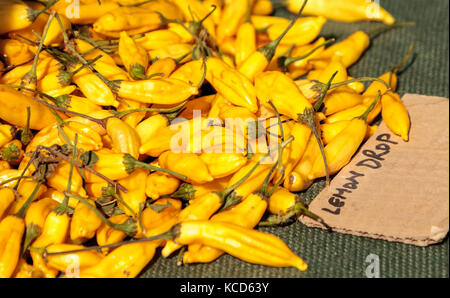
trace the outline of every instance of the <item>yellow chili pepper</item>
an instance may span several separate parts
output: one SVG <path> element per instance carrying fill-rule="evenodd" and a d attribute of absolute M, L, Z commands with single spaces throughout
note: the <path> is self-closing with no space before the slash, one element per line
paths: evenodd
<path fill-rule="evenodd" d="M 324 51 L 320 54 L 319 59 L 325 59 L 329 60 L 336 56 L 341 57 L 343 65 L 347 68 L 356 62 L 361 56 L 370 44 L 370 37 L 366 32 L 362 31 L 357 31 L 342 41 L 335 44 L 329 47 Z"/>
<path fill-rule="evenodd" d="M 27 108 L 29 105 L 30 109 L 31 115 L 29 128 L 40 130 L 52 124 L 56 121 L 53 115 L 47 107 L 35 101 L 29 96 L 10 87 L 6 86 L 0 86 L 0 105 L 3 107 L 0 111 L 0 118 L 11 124 L 21 127 L 25 127 L 27 119 Z"/>
<path fill-rule="evenodd" d="M 155 50 L 157 49 L 166 47 L 170 45 L 186 43 L 186 44 L 192 42 L 192 35 L 189 40 L 185 40 L 174 30 L 172 25 L 178 25 L 176 24 L 170 24 L 168 29 L 164 29 L 156 30 L 149 32 L 145 33 L 143 37 L 135 40 L 135 43 L 139 45 L 139 46 L 147 51 Z M 182 26 L 180 30 L 185 30 Z"/>
<path fill-rule="evenodd" d="M 121 81 L 117 94 L 121 97 L 145 103 L 162 104 L 168 105 L 173 104 L 178 104 L 189 98 L 189 97 L 198 93 L 197 87 L 189 85 L 190 84 L 178 79 L 169 78 L 165 79 L 151 79 L 136 81 Z M 167 94 L 171 94 L 171 96 L 167 98 Z"/>
<path fill-rule="evenodd" d="M 249 20 L 240 25 L 236 34 L 235 47 L 235 54 L 234 54 L 236 65 L 239 66 L 256 50 L 256 34 L 255 29 L 252 23 Z"/>
<path fill-rule="evenodd" d="M 366 120 L 369 113 L 379 99 L 381 93 L 378 93 L 372 104 L 360 117 L 352 119 L 348 125 L 323 148 L 327 157 L 329 171 L 332 175 L 337 172 L 348 163 L 363 141 L 366 135 L 368 126 Z M 316 158 L 308 176 L 309 179 L 312 180 L 325 175 L 325 171 L 323 162 L 320 158 Z"/>
<path fill-rule="evenodd" d="M 14 0 L 10 1 L 0 1 L 0 17 L 3 21 L 0 27 L 0 34 L 2 35 L 11 31 L 23 29 L 31 25 L 36 18 L 48 8 L 46 7 L 40 10 L 33 9 L 23 2 L 18 0 Z M 55 3 L 57 1 L 53 1 L 49 4 Z"/>
<path fill-rule="evenodd" d="M 205 70 L 204 71 L 203 61 L 199 59 L 200 60 L 193 60 L 182 65 L 171 74 L 169 78 L 178 79 L 187 82 L 193 86 L 199 86 L 203 79 Z"/>
<path fill-rule="evenodd" d="M 161 114 L 158 114 L 151 116 L 138 124 L 135 129 L 137 134 L 138 134 L 140 141 L 141 144 L 144 144 L 148 142 L 161 128 L 166 127 L 167 127 L 169 123 L 167 117 Z"/>
<path fill-rule="evenodd" d="M 93 128 L 85 124 L 78 122 L 68 120 L 62 129 L 71 142 L 73 142 L 75 138 L 75 134 L 79 136 L 79 147 L 87 151 L 92 150 L 100 150 L 102 147 L 102 143 L 100 134 Z M 63 140 L 63 136 L 59 137 Z M 54 129 L 57 129 L 55 124 Z"/>
<path fill-rule="evenodd" d="M 133 39 L 129 37 L 125 30 L 120 33 L 119 49 L 118 49 L 120 57 L 125 67 L 133 79 L 137 80 L 146 78 L 146 70 L 149 64 L 149 57 L 145 49 L 138 44 Z"/>
<path fill-rule="evenodd" d="M 61 30 L 62 30 L 60 25 L 57 19 L 53 18 L 51 22 L 46 37 L 44 41 L 44 45 L 60 45 L 63 41 L 63 36 Z M 68 31 L 72 29 L 71 23 L 69 19 L 63 15 L 59 15 L 59 18 L 63 27 L 65 31 Z"/>
<path fill-rule="evenodd" d="M 48 188 L 46 192 L 43 193 L 42 197 L 45 198 L 49 198 L 61 204 L 64 200 L 65 196 L 63 193 L 52 188 Z M 68 204 L 71 208 L 75 208 L 78 203 L 78 200 L 74 198 L 69 198 L 69 202 Z"/>
<path fill-rule="evenodd" d="M 58 202 L 48 197 L 45 197 L 41 199 L 30 204 L 30 206 L 27 211 L 25 215 L 25 221 L 26 227 L 33 225 L 37 226 L 42 230 L 44 226 L 47 217 L 53 209 L 58 206 Z"/>
<path fill-rule="evenodd" d="M 0 191 L 0 221 L 2 220 L 8 209 L 14 200 L 15 199 L 15 195 L 13 190 L 9 188 L 1 188 Z"/>
<path fill-rule="evenodd" d="M 90 44 L 86 41 L 76 38 L 73 39 L 76 51 L 79 53 L 87 53 L 82 56 L 86 59 L 93 59 L 99 57 L 97 61 L 101 61 L 112 65 L 116 65 L 115 61 L 110 55 L 103 51 L 97 48 Z"/>
<path fill-rule="evenodd" d="M 342 120 L 344 121 L 339 121 L 332 123 L 325 123 L 321 125 L 322 136 L 323 144 L 327 144 L 337 135 L 352 121 L 350 120 Z"/>
<path fill-rule="evenodd" d="M 324 113 L 328 116 L 363 103 L 363 96 L 357 93 L 350 88 L 346 86 L 342 86 L 332 90 L 325 98 L 324 101 Z"/>
<path fill-rule="evenodd" d="M 2 147 L 13 139 L 12 132 L 13 127 L 11 125 L 5 124 L 0 124 L 0 147 Z"/>
<path fill-rule="evenodd" d="M 25 229 L 25 223 L 24 218 L 27 210 L 32 201 L 34 200 L 37 193 L 42 185 L 43 181 L 41 180 L 35 184 L 34 189 L 26 199 L 23 205 L 20 209 L 4 218 L 0 222 L 0 278 L 9 278 L 14 272 L 20 258 L 22 243 L 22 239 Z"/>
<path fill-rule="evenodd" d="M 178 59 L 183 58 L 178 62 L 184 63 L 192 60 L 192 56 L 190 53 L 193 51 L 194 47 L 192 44 L 180 43 L 169 45 L 148 51 L 149 58 L 153 60 L 158 59 L 170 58 L 174 59 Z"/>
<path fill-rule="evenodd" d="M 69 176 L 70 163 L 65 161 L 61 161 L 51 176 L 47 180 L 47 184 L 51 187 L 61 192 L 63 192 L 66 190 L 68 181 L 70 174 Z M 71 187 L 70 191 L 81 196 L 86 196 L 86 192 L 83 187 L 83 180 L 78 170 L 79 169 L 74 169 L 71 178 Z"/>
<path fill-rule="evenodd" d="M 39 270 L 33 266 L 27 263 L 26 259 L 21 258 L 18 263 L 16 267 L 15 274 L 14 272 L 13 278 L 43 278 L 44 274 Z"/>
<path fill-rule="evenodd" d="M 289 44 L 304 45 L 309 43 L 313 41 L 320 34 L 321 30 L 327 19 L 321 16 L 317 17 L 307 17 L 301 18 L 296 20 L 291 29 L 281 40 L 280 43 L 285 44 Z M 275 40 L 287 26 L 288 20 L 285 20 L 284 24 L 282 23 L 276 23 L 271 26 L 267 29 L 267 34 L 271 40 Z"/>
<path fill-rule="evenodd" d="M 145 181 L 149 171 L 142 169 L 137 169 L 127 177 L 123 179 L 117 181 L 122 185 L 128 190 L 126 193 L 119 191 L 119 195 L 123 200 L 118 202 L 118 207 L 123 210 L 126 214 L 131 216 L 136 217 L 139 212 L 141 204 L 142 204 L 147 200 L 146 193 L 146 186 Z"/>
<path fill-rule="evenodd" d="M 160 76 L 163 78 L 168 78 L 173 72 L 176 68 L 177 64 L 175 60 L 171 58 L 162 58 L 164 59 L 159 59 L 151 64 L 148 68 L 146 74 L 148 76 L 154 76 L 152 77 Z"/>
<path fill-rule="evenodd" d="M 156 249 L 160 244 L 162 240 L 153 241 L 144 243 L 138 243 L 123 245 L 115 249 L 106 256 L 98 263 L 94 266 L 83 269 L 80 270 L 80 278 L 135 278 L 149 262 L 153 259 Z"/>
<path fill-rule="evenodd" d="M 30 61 L 33 57 L 33 56 L 29 49 L 27 45 L 17 40 L 13 39 L 0 39 L 0 52 L 5 60 L 6 63 L 10 65 L 18 65 Z"/>
<path fill-rule="evenodd" d="M 93 1 L 88 3 L 77 3 L 76 0 L 68 1 L 59 1 L 55 8 L 59 15 L 63 15 L 69 19 L 71 23 L 76 24 L 91 24 L 104 15 L 109 11 L 116 9 L 120 5 L 114 1 L 102 1 L 101 4 L 97 1 Z"/>
<path fill-rule="evenodd" d="M 343 0 L 328 2 L 330 1 L 310 0 L 305 9 L 305 14 L 310 15 L 316 15 L 323 16 L 332 20 L 348 22 L 354 22 L 366 20 L 378 21 L 382 21 L 388 24 L 393 24 L 396 20 L 376 2 L 368 2 L 364 0 Z M 299 1 L 295 0 L 288 0 L 287 5 L 288 9 L 292 12 L 296 12 L 299 7 Z"/>
<path fill-rule="evenodd" d="M 215 57 L 207 57 L 206 64 L 207 69 L 206 74 L 206 79 L 214 88 L 217 92 L 222 94 L 225 98 L 235 105 L 244 107 L 254 113 L 258 110 L 256 99 L 256 94 L 255 89 L 250 81 L 243 75 L 235 69 L 229 66 L 219 58 Z"/>
<path fill-rule="evenodd" d="M 117 100 L 110 87 L 104 82 L 95 74 L 89 70 L 83 69 L 73 77 L 73 81 L 80 89 L 83 94 L 87 98 L 93 103 L 102 106 L 112 106 L 116 107 L 120 104 Z"/>
<path fill-rule="evenodd" d="M 135 238 L 152 237 L 150 236 L 158 235 L 167 231 L 174 225 L 178 222 L 178 218 L 182 205 L 179 200 L 168 198 L 170 199 L 160 199 L 150 205 L 151 206 L 144 209 L 141 215 L 141 219 L 143 231 L 139 228 Z M 162 210 L 158 210 L 158 208 L 162 208 Z"/>
<path fill-rule="evenodd" d="M 283 241 L 274 235 L 242 227 L 232 224 L 222 222 L 202 221 L 188 221 L 176 225 L 171 231 L 176 242 L 184 245 L 194 243 L 199 243 L 220 249 L 235 257 L 250 263 L 278 267 L 287 267 L 292 266 L 302 271 L 307 270 L 307 264 L 290 250 Z"/>
<path fill-rule="evenodd" d="M 398 95 L 394 93 L 388 93 L 383 95 L 381 99 L 382 107 L 382 114 L 383 120 L 386 124 L 391 130 L 391 131 L 400 136 L 401 136 L 404 141 L 408 141 L 409 138 L 410 120 L 408 112 L 402 101 Z"/>
<path fill-rule="evenodd" d="M 146 179 L 146 195 L 152 199 L 152 200 L 156 200 L 163 196 L 171 194 L 177 190 L 181 182 L 177 179 L 164 173 L 155 172 L 148 175 Z"/>
<path fill-rule="evenodd" d="M 171 151 L 166 151 L 159 156 L 159 162 L 162 167 L 167 169 L 187 176 L 189 180 L 199 184 L 210 182 L 215 178 L 210 174 L 207 166 L 203 160 L 196 154 L 192 153 L 175 153 Z M 193 168 L 196 171 L 192 171 Z"/>
<path fill-rule="evenodd" d="M 101 254 L 95 251 L 87 251 L 71 254 L 56 255 L 54 256 L 50 255 L 47 259 L 47 266 L 56 270 L 67 273 L 70 269 L 77 270 L 91 267 L 96 265 L 104 258 Z M 46 247 L 46 252 L 51 253 L 85 248 L 81 245 L 71 244 L 62 243 L 60 244 L 52 244 Z"/>
<path fill-rule="evenodd" d="M 247 163 L 247 158 L 243 154 L 235 153 L 216 153 L 213 152 L 209 153 L 203 153 L 199 156 L 207 166 L 209 172 L 214 179 L 225 177 L 230 175 L 234 173 Z"/>
<path fill-rule="evenodd" d="M 252 14 L 255 15 L 262 15 L 264 16 L 269 15 L 272 13 L 273 9 L 273 5 L 271 1 L 269 0 L 256 0 L 252 8 Z"/>
<path fill-rule="evenodd" d="M 158 28 L 162 23 L 161 19 L 158 13 L 147 9 L 143 7 L 130 7 L 122 6 L 109 11 L 96 20 L 93 25 L 93 29 L 95 32 L 103 34 L 107 36 L 116 38 L 120 37 L 120 32 L 125 31 L 130 35 L 134 35 L 153 30 Z"/>
<path fill-rule="evenodd" d="M 96 234 L 96 238 L 97 244 L 101 246 L 116 243 L 121 241 L 128 235 L 122 231 L 109 226 L 102 222 L 102 226 L 97 230 Z M 109 221 L 115 224 L 121 224 L 128 220 L 129 216 L 125 214 L 118 214 L 120 215 L 110 216 Z M 106 255 L 110 250 L 107 248 L 102 249 L 102 253 Z"/>
<path fill-rule="evenodd" d="M 75 208 L 70 224 L 70 239 L 76 243 L 81 243 L 85 241 L 94 237 L 98 228 L 100 228 L 102 221 L 95 212 L 84 203 L 79 203 Z M 88 202 L 93 206 L 95 206 L 95 202 Z"/>
<path fill-rule="evenodd" d="M 235 35 L 239 27 L 246 17 L 252 11 L 249 11 L 253 5 L 254 0 L 250 0 L 246 1 L 230 1 L 226 3 L 223 9 L 221 19 L 217 27 L 217 38 L 219 42 L 223 41 L 226 37 L 230 37 Z"/>
<path fill-rule="evenodd" d="M 0 78 L 0 82 L 4 84 L 16 84 L 21 82 L 23 77 L 32 69 L 33 62 L 30 62 L 23 65 L 16 67 L 5 74 Z M 41 53 L 38 60 L 36 70 L 37 80 L 41 80 L 46 74 L 49 68 L 50 63 L 51 63 L 53 59 Z"/>
<path fill-rule="evenodd" d="M 308 142 L 304 153 L 302 157 L 289 176 L 288 175 L 284 182 L 284 187 L 290 191 L 294 192 L 303 190 L 307 188 L 312 184 L 312 180 L 308 179 L 308 175 L 316 157 L 320 154 L 320 150 L 317 141 L 311 136 Z"/>
<path fill-rule="evenodd" d="M 0 183 L 2 183 L 1 187 L 14 187 L 17 181 L 15 180 L 13 180 L 21 176 L 21 170 L 13 169 L 5 169 L 0 171 Z M 11 180 L 10 182 L 5 182 L 8 181 Z"/>
<path fill-rule="evenodd" d="M 193 119 L 194 116 L 196 111 L 200 111 L 201 116 L 207 118 L 209 112 L 211 108 L 212 101 L 215 99 L 216 95 L 212 95 L 202 96 L 188 101 L 185 106 L 184 106 L 182 111 L 178 116 L 178 118 Z"/>
<path fill-rule="evenodd" d="M 21 208 L 27 203 L 27 199 L 32 195 L 39 183 L 28 179 L 26 180 L 22 180 L 19 185 L 17 189 L 19 196 L 11 205 L 9 209 L 9 214 L 14 214 L 20 211 Z M 47 189 L 47 188 L 44 184 L 40 184 L 40 187 L 36 190 L 36 194 L 32 198 L 38 200 L 42 195 Z"/>
<path fill-rule="evenodd" d="M 139 136 L 133 128 L 125 122 L 117 118 L 114 117 L 107 120 L 106 131 L 107 129 L 107 134 L 111 137 L 112 141 L 112 148 L 114 152 L 119 153 L 127 153 L 132 155 L 133 157 L 138 158 L 139 156 L 140 141 Z"/>
<path fill-rule="evenodd" d="M 216 27 L 213 19 L 209 18 L 203 19 L 209 14 L 210 8 L 206 4 L 201 1 L 197 0 L 171 0 L 179 9 L 183 14 L 185 20 L 190 22 L 198 20 L 204 19 L 202 23 L 203 26 L 214 39 L 216 35 Z M 174 19 L 173 17 L 165 16 L 168 18 Z"/>
<path fill-rule="evenodd" d="M 189 201 L 190 204 L 194 202 L 198 198 L 199 198 L 208 193 L 217 192 L 227 187 L 229 179 L 229 176 L 224 178 L 216 179 L 210 182 L 202 184 L 196 184 L 182 183 L 176 191 L 176 192 L 170 194 L 170 198 L 179 198 L 186 201 Z"/>
<path fill-rule="evenodd" d="M 284 176 L 288 178 L 290 174 L 302 158 L 306 150 L 308 142 L 311 138 L 311 131 L 308 126 L 297 122 L 292 125 L 291 135 L 295 138 L 288 146 L 287 144 L 286 150 L 289 150 L 289 158 L 284 165 Z"/>

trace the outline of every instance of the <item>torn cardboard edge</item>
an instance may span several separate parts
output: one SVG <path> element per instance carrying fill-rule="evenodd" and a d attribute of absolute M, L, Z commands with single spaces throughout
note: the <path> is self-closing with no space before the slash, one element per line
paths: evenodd
<path fill-rule="evenodd" d="M 336 232 L 422 246 L 440 242 L 447 236 L 449 228 L 449 100 L 445 98 L 426 96 L 415 94 L 405 94 L 402 99 L 409 112 L 411 121 L 410 139 L 407 143 L 391 132 L 383 121 L 376 132 L 358 151 L 348 165 L 341 169 L 331 182 L 309 205 L 309 210 L 321 217 Z M 302 215 L 299 220 L 307 226 L 325 228 L 322 224 Z"/>

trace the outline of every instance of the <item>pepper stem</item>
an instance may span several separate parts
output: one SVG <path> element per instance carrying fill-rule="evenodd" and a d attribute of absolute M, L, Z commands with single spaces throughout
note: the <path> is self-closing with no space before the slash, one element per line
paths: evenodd
<path fill-rule="evenodd" d="M 108 186 L 105 191 L 105 195 L 108 196 L 109 196 L 115 199 L 120 203 L 126 208 L 128 209 L 133 216 L 134 217 L 136 218 L 136 214 L 132 208 L 124 201 L 122 197 L 118 195 L 114 187 L 112 186 Z"/>
<path fill-rule="evenodd" d="M 37 10 L 35 10 L 30 8 L 28 12 L 28 19 L 32 22 L 34 22 L 41 14 L 45 12 L 60 0 L 51 0 L 43 9 Z"/>
<path fill-rule="evenodd" d="M 32 66 L 29 72 L 26 73 L 23 77 L 21 82 L 21 86 L 22 86 L 26 83 L 32 83 L 37 84 L 37 65 L 41 51 L 42 51 L 43 45 L 52 21 L 55 16 L 56 13 L 52 13 L 49 18 L 45 26 L 44 30 L 43 35 L 40 39 L 39 45 L 34 58 Z"/>
<path fill-rule="evenodd" d="M 27 200 L 19 210 L 18 212 L 13 215 L 20 218 L 24 218 L 27 210 L 31 203 L 34 199 L 38 192 L 41 186 L 45 180 L 44 178 L 47 171 L 47 165 L 42 165 L 44 166 L 44 170 L 42 171 L 41 176 L 39 180 L 32 193 Z"/>
<path fill-rule="evenodd" d="M 330 181 L 329 174 L 329 170 L 327 161 L 322 142 L 318 133 L 317 128 L 315 124 L 315 113 L 314 108 L 305 108 L 304 112 L 303 113 L 298 115 L 299 116 L 298 121 L 308 126 L 311 130 L 312 131 L 320 149 L 324 164 L 325 168 L 326 176 L 326 185 L 328 186 Z"/>
<path fill-rule="evenodd" d="M 329 88 L 329 90 L 355 82 L 378 81 L 377 82 L 381 83 L 386 86 L 387 90 L 391 90 L 390 86 L 383 80 L 379 78 L 371 77 L 360 77 L 358 78 L 352 78 L 352 79 L 336 83 L 331 84 Z M 321 94 L 326 86 L 327 85 L 323 83 L 318 81 L 314 81 L 316 84 L 311 87 L 311 90 L 321 92 Z"/>
<path fill-rule="evenodd" d="M 157 171 L 167 173 L 176 177 L 183 180 L 188 180 L 188 177 L 184 175 L 174 172 L 170 170 L 151 165 L 137 160 L 131 155 L 129 154 L 125 154 L 124 157 L 123 162 L 126 168 L 126 171 L 130 174 L 136 170 L 136 168 L 141 168 L 148 169 L 153 171 Z"/>
<path fill-rule="evenodd" d="M 148 108 L 132 109 L 124 111 L 119 112 L 113 111 L 114 116 L 120 119 L 132 113 L 141 112 L 157 112 L 163 114 L 169 114 L 177 112 L 183 108 L 186 105 L 187 101 L 185 101 L 179 105 L 175 107 L 166 109 L 162 108 Z"/>
<path fill-rule="evenodd" d="M 182 183 L 179 187 L 174 193 L 167 195 L 162 196 L 159 198 L 176 198 L 188 201 L 194 199 L 195 197 L 195 191 L 196 191 L 193 185 L 188 183 Z"/>
<path fill-rule="evenodd" d="M 131 237 L 135 235 L 137 231 L 137 226 L 135 222 L 133 221 L 128 221 L 128 220 L 121 224 L 117 224 L 113 223 L 106 218 L 97 208 L 89 203 L 87 199 L 71 193 L 69 192 L 64 192 L 64 195 L 75 198 L 76 199 L 87 206 L 107 225 L 114 229 L 120 230 L 126 234 Z"/>
<path fill-rule="evenodd" d="M 295 23 L 302 13 L 302 12 L 308 1 L 309 0 L 304 0 L 303 4 L 299 11 L 295 16 L 290 23 L 286 28 L 281 34 L 281 35 L 266 45 L 259 48 L 258 51 L 260 51 L 265 56 L 268 61 L 269 62 L 270 62 L 275 54 L 276 49 L 279 44 L 284 36 L 285 36 Z"/>
<path fill-rule="evenodd" d="M 308 57 L 314 53 L 314 52 L 320 48 L 325 46 L 335 41 L 335 39 L 331 38 L 313 48 L 307 53 L 303 55 L 296 57 L 292 57 L 282 56 L 278 58 L 277 62 L 279 67 L 285 70 L 289 67 L 289 65 L 297 61 L 302 60 Z"/>
<path fill-rule="evenodd" d="M 78 134 L 75 134 L 73 147 L 72 148 L 72 156 L 69 171 L 68 183 L 67 184 L 66 192 L 70 192 L 71 190 L 72 181 L 74 165 L 77 154 L 77 152 Z M 65 213 L 68 213 L 69 207 L 69 196 L 65 195 L 62 203 L 53 210 L 59 215 L 61 215 Z"/>
<path fill-rule="evenodd" d="M 323 91 L 321 92 L 321 96 L 319 100 L 315 103 L 314 108 L 315 111 L 318 111 L 323 103 L 324 100 L 326 96 L 329 89 L 330 89 L 331 83 L 335 76 L 337 75 L 338 71 L 336 71 L 331 77 L 325 86 Z"/>
<path fill-rule="evenodd" d="M 92 246 L 81 249 L 65 251 L 55 252 L 48 252 L 45 248 L 42 252 L 44 257 L 57 255 L 70 254 L 78 253 L 87 251 L 94 250 L 101 252 L 104 248 L 113 248 L 129 244 L 152 241 L 161 239 L 174 240 L 177 235 L 175 231 L 174 233 L 173 228 L 168 231 L 164 233 L 157 235 L 149 237 L 124 241 L 119 242 L 101 246 Z M 38 248 L 29 248 L 32 249 L 40 249 Z"/>
<path fill-rule="evenodd" d="M 378 101 L 381 95 L 381 93 L 379 89 L 375 98 L 371 104 L 368 108 L 361 116 L 358 117 L 356 117 L 365 121 L 367 121 L 367 118 L 369 114 L 373 109 Z"/>

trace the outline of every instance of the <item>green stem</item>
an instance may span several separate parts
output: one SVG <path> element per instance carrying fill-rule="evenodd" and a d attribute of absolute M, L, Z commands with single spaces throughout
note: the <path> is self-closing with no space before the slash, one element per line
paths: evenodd
<path fill-rule="evenodd" d="M 64 192 L 64 195 L 74 198 L 78 200 L 92 210 L 105 224 L 114 229 L 120 230 L 129 236 L 133 236 L 135 235 L 137 231 L 137 227 L 135 222 L 133 222 L 127 221 L 121 224 L 117 224 L 113 223 L 106 218 L 97 208 L 89 203 L 88 200 L 72 193 Z"/>
<path fill-rule="evenodd" d="M 361 116 L 360 116 L 356 118 L 363 119 L 361 120 L 367 121 L 367 118 L 369 114 L 373 109 L 377 103 L 381 95 L 381 94 L 380 90 L 378 90 L 377 94 L 374 100 L 373 100 L 371 104 L 368 108 Z"/>
<path fill-rule="evenodd" d="M 30 8 L 28 12 L 28 19 L 32 22 L 34 22 L 41 14 L 45 12 L 60 0 L 52 0 L 42 9 L 39 10 L 35 10 Z"/>
<path fill-rule="evenodd" d="M 157 235 L 150 237 L 135 239 L 127 241 L 123 241 L 106 245 L 100 246 L 94 246 L 88 247 L 81 249 L 65 251 L 57 252 L 47 252 L 45 248 L 43 251 L 43 257 L 51 256 L 67 254 L 73 254 L 87 251 L 94 250 L 101 252 L 104 248 L 115 248 L 124 245 L 152 241 L 161 239 L 174 240 L 177 235 L 176 232 L 173 231 L 175 226 L 173 228 L 166 232 L 162 234 Z M 42 251 L 38 248 L 29 248 L 32 249 L 36 249 Z"/>
<path fill-rule="evenodd" d="M 287 27 L 282 33 L 281 35 L 277 37 L 277 38 L 266 45 L 259 48 L 258 51 L 260 51 L 265 56 L 268 61 L 269 62 L 270 62 L 275 54 L 276 49 L 282 39 L 292 27 L 295 23 L 302 13 L 302 12 L 308 1 L 309 0 L 304 0 L 303 4 L 299 11 Z"/>
<path fill-rule="evenodd" d="M 413 52 L 413 44 L 410 44 L 408 52 L 404 58 L 403 57 L 402 61 L 390 69 L 389 81 L 389 85 L 391 86 L 392 80 L 392 76 L 393 74 L 397 74 L 400 70 L 406 63 L 411 57 Z"/>
<path fill-rule="evenodd" d="M 23 86 L 25 82 L 30 83 L 37 83 L 37 65 L 41 51 L 42 51 L 43 45 L 52 21 L 55 16 L 56 13 L 52 13 L 49 18 L 44 29 L 43 35 L 38 46 L 31 69 L 30 70 L 22 79 L 21 86 Z"/>
<path fill-rule="evenodd" d="M 28 145 L 33 137 L 33 135 L 30 129 L 31 111 L 30 106 L 27 106 L 27 122 L 25 127 L 24 130 L 22 130 L 21 134 L 20 139 L 23 145 Z"/>
<path fill-rule="evenodd" d="M 162 168 L 145 163 L 137 160 L 132 156 L 129 154 L 125 154 L 124 156 L 124 160 L 123 162 L 126 168 L 126 171 L 130 174 L 136 170 L 136 168 L 141 168 L 148 169 L 153 171 L 157 171 L 167 173 L 176 177 L 183 180 L 188 180 L 188 177 L 184 175 Z"/>
<path fill-rule="evenodd" d="M 183 108 L 186 105 L 187 101 L 184 101 L 183 103 L 175 107 L 171 108 L 163 109 L 165 108 L 146 108 L 132 109 L 124 111 L 119 112 L 113 111 L 114 116 L 120 119 L 132 113 L 141 112 L 157 112 L 163 114 L 168 114 L 172 113 L 177 112 Z"/>
<path fill-rule="evenodd" d="M 35 187 L 32 193 L 27 200 L 19 210 L 18 212 L 13 215 L 20 218 L 24 218 L 29 206 L 36 196 L 41 186 L 45 180 L 44 181 L 45 174 L 47 170 L 47 166 L 45 164 L 44 167 L 44 172 L 43 170 L 39 181 Z"/>
<path fill-rule="evenodd" d="M 322 93 L 321 91 L 321 96 L 319 100 L 315 103 L 314 108 L 315 111 L 318 111 L 323 103 L 324 100 L 327 94 L 329 89 L 330 89 L 331 83 L 335 76 L 337 75 L 338 71 L 337 71 L 333 73 L 333 74 L 325 86 L 325 87 Z"/>
<path fill-rule="evenodd" d="M 278 58 L 277 62 L 279 67 L 283 69 L 288 69 L 289 65 L 297 61 L 302 60 L 308 57 L 314 53 L 314 52 L 320 48 L 325 46 L 335 41 L 335 40 L 336 39 L 332 38 L 328 40 L 327 40 L 321 44 L 315 47 L 305 54 L 297 57 L 292 57 L 282 56 Z"/>

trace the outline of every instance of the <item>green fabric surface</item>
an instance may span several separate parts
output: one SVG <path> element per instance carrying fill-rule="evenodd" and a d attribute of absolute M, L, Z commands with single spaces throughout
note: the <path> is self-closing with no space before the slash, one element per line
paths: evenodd
<path fill-rule="evenodd" d="M 287 226 L 259 228 L 259 230 L 269 232 L 278 236 L 297 254 L 306 260 L 309 266 L 307 272 L 301 272 L 294 268 L 275 268 L 245 263 L 229 255 L 224 255 L 214 262 L 209 264 L 176 265 L 176 254 L 165 260 L 158 251 L 155 258 L 146 268 L 140 276 L 148 278 L 155 277 L 198 278 L 216 277 L 237 278 L 299 278 L 346 277 L 359 278 L 366 277 L 365 270 L 368 265 L 365 261 L 368 254 L 376 254 L 380 258 L 380 277 L 449 277 L 449 242 L 448 235 L 443 243 L 422 247 L 324 231 L 316 228 L 309 228 L 297 222 Z M 409 44 L 414 43 L 415 61 L 400 75 L 398 90 L 399 94 L 412 93 L 448 97 L 449 61 L 449 1 L 445 0 L 381 0 L 380 4 L 396 18 L 398 22 L 415 22 L 417 26 L 395 29 L 378 36 L 360 60 L 348 70 L 351 76 L 379 76 L 401 60 L 408 50 Z M 371 30 L 382 25 L 381 23 L 341 23 L 328 21 L 321 34 L 327 36 L 334 35 L 339 41 L 358 29 Z M 324 182 L 318 182 L 302 195 L 308 203 L 317 195 L 324 186 Z M 289 16 L 284 9 L 278 8 L 276 15 Z"/>

